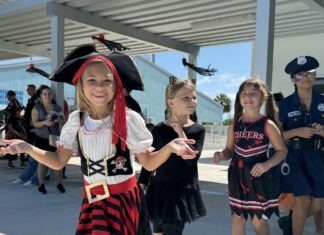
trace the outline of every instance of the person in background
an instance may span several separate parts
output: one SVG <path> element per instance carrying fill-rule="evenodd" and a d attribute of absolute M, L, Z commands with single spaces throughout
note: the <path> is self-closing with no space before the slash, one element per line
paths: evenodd
<path fill-rule="evenodd" d="M 223 151 L 214 153 L 214 162 L 217 163 L 223 160 L 231 160 L 228 171 L 229 202 L 232 215 L 232 235 L 246 234 L 246 221 L 250 215 L 253 229 L 258 235 L 269 235 L 270 231 L 268 221 L 273 213 L 279 215 L 278 204 L 278 197 L 272 177 L 276 177 L 272 173 L 271 168 L 282 162 L 286 158 L 287 151 L 279 129 L 279 124 L 276 118 L 276 107 L 271 94 L 262 80 L 256 78 L 252 78 L 244 81 L 240 86 L 236 96 L 235 105 L 234 121 L 230 124 L 227 139 L 226 146 Z M 267 154 L 268 146 L 271 141 L 275 151 L 274 155 L 269 159 Z M 265 116 L 260 113 L 260 109 L 265 102 Z"/>
<path fill-rule="evenodd" d="M 40 99 L 40 90 L 36 91 L 36 86 L 30 83 L 27 87 L 27 92 L 30 97 L 27 102 L 24 115 L 24 125 L 26 130 L 27 138 L 28 143 L 34 144 L 35 134 L 31 131 L 34 127 L 32 121 L 31 115 L 34 105 L 38 103 L 38 99 Z M 27 166 L 17 179 L 12 182 L 14 184 L 23 184 L 23 186 L 25 186 L 38 185 L 37 170 L 38 162 L 32 158 L 28 156 L 28 162 Z"/>
<path fill-rule="evenodd" d="M 311 56 L 299 56 L 288 63 L 285 68 L 285 72 L 290 75 L 290 79 L 295 88 L 294 92 L 279 103 L 279 116 L 282 124 L 283 136 L 286 142 L 288 149 L 288 154 L 286 160 L 290 167 L 290 174 L 279 174 L 280 189 L 282 193 L 294 193 L 296 203 L 292 210 L 292 229 L 294 235 L 302 235 L 304 232 L 304 226 L 306 217 L 320 212 L 324 196 L 324 165 L 323 156 L 324 116 L 324 97 L 313 90 L 313 86 L 316 75 L 316 70 L 319 66 L 318 60 Z"/>
<path fill-rule="evenodd" d="M 50 89 L 47 85 L 42 85 L 39 89 L 41 101 L 42 102 L 35 105 L 32 110 L 32 120 L 34 128 L 32 130 L 35 134 L 35 146 L 51 151 L 55 152 L 57 147 L 49 146 L 49 134 L 60 135 L 60 122 L 64 122 L 64 116 L 61 107 L 56 104 L 52 102 L 52 94 Z M 45 186 L 45 177 L 46 167 L 42 162 L 38 161 L 38 166 L 37 173 L 39 184 L 38 191 L 43 194 L 47 194 L 47 190 Z M 63 175 L 62 170 L 55 170 L 55 176 L 57 184 L 57 190 L 62 193 L 66 192 L 64 186 L 63 188 L 62 179 Z"/>
<path fill-rule="evenodd" d="M 20 113 L 22 109 L 22 107 L 20 103 L 16 98 L 16 94 L 13 90 L 9 90 L 7 93 L 8 104 L 6 108 L 3 111 L 5 115 L 5 132 L 6 130 L 5 138 L 25 138 L 25 133 L 24 135 L 25 129 L 19 124 L 21 124 L 21 120 Z M 8 159 L 8 167 L 11 168 L 15 168 L 14 163 L 13 165 L 13 160 L 17 159 L 17 155 L 12 156 L 8 155 L 4 157 Z M 21 165 L 24 165 L 24 157 L 25 156 L 21 155 L 20 156 Z"/>
<path fill-rule="evenodd" d="M 194 83 L 189 79 L 181 80 L 171 76 L 166 92 L 167 117 L 166 121 L 155 125 L 152 130 L 153 140 L 153 147 L 157 150 L 161 149 L 167 143 L 179 137 L 193 139 L 197 142 L 191 147 L 199 152 L 196 157 L 190 160 L 181 158 L 173 154 L 159 167 L 153 173 L 142 169 L 139 179 L 139 183 L 143 186 L 147 186 L 146 195 L 146 200 L 150 219 L 153 223 L 154 234 L 165 234 L 180 235 L 182 234 L 186 223 L 192 222 L 206 215 L 206 210 L 201 196 L 198 175 L 198 162 L 203 146 L 205 134 L 204 127 L 190 119 L 190 115 L 196 110 L 197 102 L 196 88 Z"/>
<path fill-rule="evenodd" d="M 81 158 L 81 170 L 84 176 L 83 197 L 76 234 L 97 234 L 106 235 L 117 234 L 144 235 L 144 231 L 140 223 L 141 197 L 142 193 L 137 183 L 133 167 L 135 155 L 141 164 L 149 170 L 154 170 L 169 158 L 172 153 L 177 153 L 179 158 L 191 159 L 196 157 L 197 152 L 191 149 L 188 144 L 195 144 L 194 140 L 178 138 L 171 141 L 158 151 L 152 152 L 152 135 L 146 128 L 142 117 L 131 109 L 126 109 L 121 79 L 113 63 L 104 55 L 97 52 L 93 45 L 84 45 L 77 48 L 66 56 L 65 60 L 52 74 L 51 80 L 64 82 L 76 85 L 79 110 L 72 112 L 62 130 L 56 151 L 46 151 L 20 140 L 2 140 L 0 143 L 8 146 L 0 148 L 0 153 L 17 153 L 26 152 L 41 163 L 58 170 L 63 168 L 73 154 L 78 153 Z M 130 71 L 122 58 L 119 62 L 117 59 L 114 63 L 124 64 L 122 68 L 125 72 Z M 43 125 L 50 124 L 46 121 L 42 121 Z M 60 235 L 65 233 L 61 230 Z"/>
<path fill-rule="evenodd" d="M 10 114 L 6 124 L 6 133 L 5 138 L 8 139 L 19 139 L 26 140 L 27 138 L 26 131 L 24 127 L 24 121 L 22 117 L 20 115 L 21 110 L 17 109 L 15 114 Z M 17 156 L 15 156 L 7 155 L 8 161 L 8 167 L 11 168 L 15 168 L 14 163 L 13 165 L 13 160 L 17 158 Z M 21 166 L 25 165 L 24 164 L 24 154 L 19 154 L 20 156 Z"/>

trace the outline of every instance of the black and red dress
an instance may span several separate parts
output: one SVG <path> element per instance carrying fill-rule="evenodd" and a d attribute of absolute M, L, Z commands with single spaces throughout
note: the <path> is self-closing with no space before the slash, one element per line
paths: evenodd
<path fill-rule="evenodd" d="M 229 202 L 232 214 L 234 213 L 247 219 L 250 214 L 251 219 L 256 215 L 258 219 L 264 218 L 265 219 L 270 218 L 273 212 L 279 215 L 277 195 L 273 181 L 273 177 L 277 177 L 271 170 L 266 172 L 259 177 L 253 177 L 250 172 L 255 164 L 264 162 L 268 160 L 267 152 L 269 143 L 269 139 L 265 130 L 265 127 L 268 119 L 263 116 L 255 122 L 243 122 L 242 118 L 235 124 L 234 131 L 234 152 L 228 171 Z"/>
<path fill-rule="evenodd" d="M 76 111 L 71 113 L 67 122 L 63 127 L 60 138 L 60 143 L 66 147 L 78 151 L 81 158 L 81 169 L 84 176 L 83 198 L 80 213 L 76 234 L 89 235 L 142 235 L 147 233 L 143 231 L 141 226 L 142 202 L 142 192 L 138 186 L 133 167 L 135 158 L 134 154 L 149 151 L 152 143 L 152 135 L 146 128 L 143 119 L 135 111 L 128 110 L 126 118 L 127 122 L 127 147 L 126 151 L 122 151 L 119 145 L 112 145 L 112 118 L 109 116 L 101 120 L 94 120 L 85 114 L 82 125 L 80 125 L 80 112 Z"/>

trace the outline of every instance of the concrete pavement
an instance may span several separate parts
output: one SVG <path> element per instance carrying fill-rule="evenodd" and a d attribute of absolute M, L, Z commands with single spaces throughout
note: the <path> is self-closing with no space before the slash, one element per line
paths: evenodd
<path fill-rule="evenodd" d="M 13 235 L 70 235 L 74 234 L 76 222 L 78 217 L 81 200 L 81 195 L 82 177 L 79 165 L 79 158 L 73 158 L 69 163 L 67 167 L 67 178 L 64 182 L 67 192 L 63 195 L 56 190 L 56 186 L 53 175 L 47 184 L 48 195 L 40 195 L 34 186 L 25 187 L 21 185 L 13 185 L 12 183 L 23 170 L 18 168 L 12 169 L 7 169 L 7 160 L 0 160 L 0 181 L 1 185 L 0 196 L 0 234 Z M 230 220 L 230 214 L 227 197 L 227 163 L 222 163 L 222 165 L 212 165 L 211 158 L 213 151 L 205 150 L 199 162 L 199 170 L 202 193 L 204 201 L 208 211 L 208 215 L 193 223 L 186 226 L 184 235 L 195 235 L 199 234 L 210 235 L 220 234 L 225 235 L 230 234 L 231 229 Z M 269 222 L 272 234 L 278 235 L 282 234 L 276 223 L 277 218 L 274 215 Z M 314 230 L 312 218 L 307 220 L 305 235 L 312 235 Z M 248 235 L 254 234 L 249 222 L 246 230 Z M 137 166 L 136 170 L 140 170 L 139 166 Z M 18 165 L 19 160 L 14 163 Z"/>

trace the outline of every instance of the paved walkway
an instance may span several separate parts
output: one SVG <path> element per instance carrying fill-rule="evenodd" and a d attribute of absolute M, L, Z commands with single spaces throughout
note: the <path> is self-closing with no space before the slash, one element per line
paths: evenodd
<path fill-rule="evenodd" d="M 7 169 L 7 160 L 0 160 L 0 182 L 1 186 L 0 201 L 0 235 L 4 234 L 9 235 L 70 235 L 74 234 L 75 226 L 77 220 L 81 198 L 81 192 L 82 178 L 79 166 L 79 158 L 73 158 L 69 163 L 67 167 L 67 179 L 63 182 L 68 192 L 61 194 L 56 189 L 53 175 L 47 184 L 48 194 L 44 195 L 39 194 L 36 187 L 24 187 L 20 185 L 14 185 L 11 183 L 20 173 L 23 169 Z M 227 168 L 226 163 L 219 165 L 215 165 L 211 163 L 211 158 L 213 151 L 204 151 L 199 163 L 199 170 L 202 193 L 208 212 L 207 216 L 185 227 L 184 235 L 195 235 L 199 234 L 210 235 L 220 234 L 225 235 L 230 234 L 230 216 L 227 198 Z M 282 234 L 276 223 L 277 218 L 273 216 L 270 221 L 271 234 L 279 235 Z M 305 235 L 312 235 L 314 230 L 313 221 L 308 219 Z M 254 234 L 249 224 L 248 226 L 248 235 Z M 20 161 L 16 161 L 16 166 Z M 139 166 L 135 169 L 139 170 Z"/>

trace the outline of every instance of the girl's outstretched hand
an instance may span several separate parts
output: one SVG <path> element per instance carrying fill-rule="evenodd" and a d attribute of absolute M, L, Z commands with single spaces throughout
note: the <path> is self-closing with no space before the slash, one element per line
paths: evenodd
<path fill-rule="evenodd" d="M 0 140 L 0 146 L 1 144 L 0 153 L 3 154 L 9 154 L 14 155 L 20 153 L 26 153 L 26 152 L 30 146 L 31 145 L 22 140 L 18 139 L 13 139 L 11 140 Z"/>
<path fill-rule="evenodd" d="M 191 139 L 179 138 L 177 138 L 168 143 L 168 145 L 169 149 L 174 153 L 180 156 L 184 159 L 186 160 L 193 159 L 197 156 L 198 151 L 194 151 L 189 145 L 190 144 L 195 144 L 195 140 Z"/>

